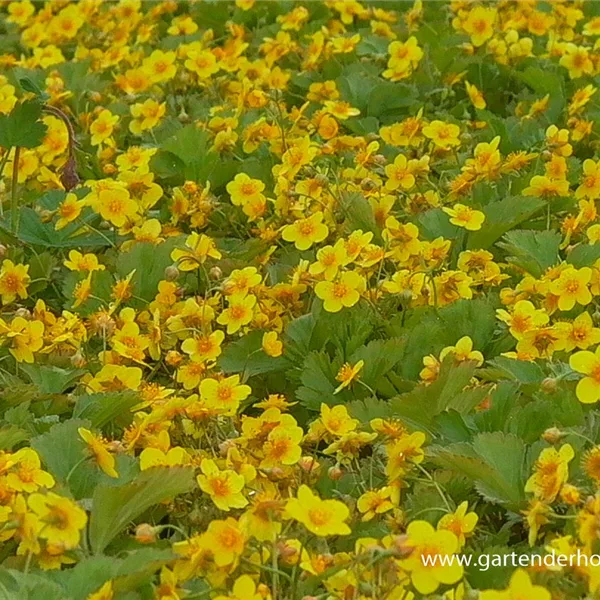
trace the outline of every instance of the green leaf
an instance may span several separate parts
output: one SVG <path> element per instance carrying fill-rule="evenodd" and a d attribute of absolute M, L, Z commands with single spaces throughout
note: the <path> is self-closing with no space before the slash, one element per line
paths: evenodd
<path fill-rule="evenodd" d="M 30 436 L 29 432 L 19 427 L 13 425 L 9 425 L 0 428 L 0 450 L 12 450 L 12 448 L 21 442 L 27 440 Z"/>
<path fill-rule="evenodd" d="M 28 207 L 20 207 L 19 211 L 20 215 L 18 239 L 27 244 L 51 248 L 76 248 L 109 246 L 111 242 L 104 236 L 98 233 L 88 231 L 79 223 L 72 224 L 60 231 L 56 231 L 52 222 L 44 223 L 37 212 Z M 0 230 L 10 232 L 10 221 L 0 221 Z M 86 219 L 93 219 L 95 215 L 91 214 Z"/>
<path fill-rule="evenodd" d="M 192 490 L 194 486 L 194 472 L 192 468 L 186 467 L 175 467 L 171 468 L 157 467 L 141 472 L 133 482 L 117 487 L 113 485 L 98 485 L 94 492 L 92 509 L 90 519 L 90 541 L 92 549 L 96 554 L 102 552 L 111 541 L 122 532 L 124 528 L 151 507 Z"/>
<path fill-rule="evenodd" d="M 86 371 L 79 369 L 64 369 L 51 365 L 29 364 L 23 364 L 21 368 L 30 378 L 33 383 L 39 388 L 40 392 L 47 394 L 60 394 L 72 386 L 81 376 Z"/>
<path fill-rule="evenodd" d="M 99 555 L 85 558 L 70 570 L 64 570 L 57 574 L 57 578 L 63 585 L 74 600 L 86 600 L 90 594 L 96 591 L 109 580 L 113 580 L 113 588 L 115 592 L 123 592 L 135 589 L 147 582 L 155 572 L 175 557 L 170 549 L 142 548 L 131 552 L 124 553 L 118 557 Z"/>
<path fill-rule="evenodd" d="M 327 353 L 314 351 L 307 356 L 302 369 L 301 381 L 302 385 L 296 391 L 296 397 L 304 406 L 313 411 L 318 412 L 322 403 L 331 405 L 339 403 L 340 399 L 333 394 L 336 387 L 334 384 L 338 369 L 341 364 L 341 360 L 339 365 L 333 365 Z"/>
<path fill-rule="evenodd" d="M 559 248 L 561 241 L 560 233 L 553 231 L 514 230 L 505 234 L 502 241 L 497 244 L 507 253 L 507 261 L 523 269 L 534 277 L 541 277 L 546 270 L 559 262 Z"/>
<path fill-rule="evenodd" d="M 600 244 L 589 245 L 585 244 L 579 244 L 567 255 L 566 262 L 574 266 L 575 268 L 590 267 L 600 258 Z"/>
<path fill-rule="evenodd" d="M 524 492 L 526 448 L 523 442 L 516 436 L 499 432 L 487 432 L 476 435 L 472 443 L 458 443 L 445 446 L 431 446 L 428 451 L 428 456 L 439 466 L 456 471 L 470 478 L 479 492 L 487 501 L 504 505 L 512 510 L 518 511 L 525 498 Z"/>
<path fill-rule="evenodd" d="M 41 109 L 41 105 L 38 101 L 30 100 L 16 105 L 9 115 L 0 115 L 0 146 L 8 149 L 14 147 L 33 148 L 41 144 L 48 128 L 44 123 L 39 121 L 42 113 Z"/>
<path fill-rule="evenodd" d="M 123 279 L 135 270 L 131 281 L 134 295 L 146 301 L 153 300 L 158 291 L 158 284 L 164 277 L 164 272 L 167 267 L 173 264 L 171 253 L 180 241 L 179 237 L 174 237 L 157 245 L 148 242 L 136 243 L 131 250 L 119 254 L 116 267 L 117 274 Z"/>
<path fill-rule="evenodd" d="M 76 499 L 88 497 L 91 493 L 99 479 L 100 471 L 91 461 L 84 461 L 87 454 L 87 446 L 77 432 L 80 427 L 90 428 L 90 421 L 77 419 L 72 419 L 55 425 L 46 433 L 33 439 L 30 444 L 38 453 L 49 471 L 59 483 L 69 488 Z"/>
<path fill-rule="evenodd" d="M 283 369 L 287 364 L 283 357 L 272 357 L 266 354 L 262 349 L 262 337 L 264 332 L 259 330 L 255 330 L 234 342 L 227 344 L 218 360 L 218 364 L 225 374 L 234 373 L 244 374 L 245 378 L 264 373 L 272 372 Z"/>
<path fill-rule="evenodd" d="M 488 362 L 488 368 L 496 369 L 498 374 L 498 379 L 508 379 L 516 382 L 522 385 L 533 384 L 540 384 L 546 376 L 540 366 L 536 362 L 523 361 L 506 357 L 498 356 Z"/>
<path fill-rule="evenodd" d="M 343 193 L 341 199 L 341 204 L 343 212 L 346 216 L 346 222 L 350 231 L 361 230 L 364 232 L 373 232 L 375 241 L 381 240 L 381 234 L 376 222 L 374 213 L 371 205 L 363 195 L 357 192 L 351 192 L 349 193 Z"/>
<path fill-rule="evenodd" d="M 475 363 L 471 361 L 465 361 L 457 365 L 452 364 L 454 359 L 450 356 L 443 361 L 440 373 L 437 379 L 430 385 L 421 384 L 409 392 L 400 395 L 390 400 L 393 412 L 415 428 L 424 428 L 433 434 L 432 422 L 435 416 L 449 408 L 456 408 L 453 404 L 456 398 L 470 381 L 475 371 Z M 473 407 L 466 404 L 465 408 L 469 410 Z"/>
<path fill-rule="evenodd" d="M 497 202 L 493 202 L 484 206 L 482 210 L 486 216 L 485 220 L 480 230 L 469 234 L 467 245 L 469 249 L 489 248 L 505 233 L 529 218 L 547 204 L 538 198 L 530 197 L 511 197 Z"/>
<path fill-rule="evenodd" d="M 131 410 L 134 406 L 140 403 L 140 399 L 137 393 L 130 391 L 125 391 L 121 392 L 109 392 L 83 395 L 77 397 L 76 403 L 73 412 L 73 418 L 88 419 L 93 428 L 101 429 L 107 424 L 118 420 L 125 426 L 129 424 L 133 417 Z"/>

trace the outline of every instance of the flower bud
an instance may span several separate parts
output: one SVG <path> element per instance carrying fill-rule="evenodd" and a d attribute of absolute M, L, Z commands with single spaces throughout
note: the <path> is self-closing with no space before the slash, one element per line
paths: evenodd
<path fill-rule="evenodd" d="M 77 368 L 81 368 L 87 365 L 87 361 L 81 350 L 77 350 L 77 352 L 71 356 L 70 361 L 73 366 Z"/>
<path fill-rule="evenodd" d="M 209 274 L 210 279 L 211 279 L 216 281 L 221 279 L 223 275 L 222 270 L 217 266 L 215 266 L 210 269 Z"/>
<path fill-rule="evenodd" d="M 407 558 L 413 553 L 414 547 L 409 544 L 407 535 L 398 535 L 393 538 L 393 548 L 397 553 L 397 558 Z"/>
<path fill-rule="evenodd" d="M 15 311 L 15 317 L 19 317 L 23 318 L 27 320 L 31 319 L 31 312 L 26 308 L 20 308 Z"/>
<path fill-rule="evenodd" d="M 157 538 L 157 528 L 147 523 L 142 523 L 136 527 L 135 532 L 135 540 L 141 543 L 146 544 L 154 543 Z"/>
<path fill-rule="evenodd" d="M 308 473 L 316 473 L 320 470 L 320 465 L 318 461 L 314 457 L 310 456 L 304 456 L 299 460 L 298 464 L 302 470 Z"/>
<path fill-rule="evenodd" d="M 542 438 L 547 442 L 551 444 L 555 444 L 561 441 L 565 437 L 566 433 L 561 431 L 557 427 L 553 427 L 548 429 L 542 434 Z"/>
<path fill-rule="evenodd" d="M 558 387 L 558 384 L 555 378 L 552 378 L 548 377 L 543 380 L 541 384 L 541 389 L 546 393 L 552 393 L 556 391 Z"/>
<path fill-rule="evenodd" d="M 172 282 L 178 279 L 180 272 L 176 266 L 175 265 L 171 265 L 167 267 L 166 267 L 164 271 L 164 276 L 167 281 Z"/>
<path fill-rule="evenodd" d="M 0 245 L 0 259 L 1 259 L 7 256 L 8 249 L 5 245 L 1 244 Z"/>
<path fill-rule="evenodd" d="M 172 350 L 167 352 L 165 359 L 166 362 L 169 366 L 174 367 L 178 366 L 183 360 L 183 356 L 177 351 Z"/>
<path fill-rule="evenodd" d="M 343 469 L 338 465 L 335 466 L 331 467 L 330 467 L 328 471 L 328 476 L 331 480 L 336 481 L 340 480 L 343 477 L 344 473 Z"/>

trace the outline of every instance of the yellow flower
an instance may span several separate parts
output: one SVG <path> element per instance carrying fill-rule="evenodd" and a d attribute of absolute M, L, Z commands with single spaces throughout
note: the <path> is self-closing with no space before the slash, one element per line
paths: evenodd
<path fill-rule="evenodd" d="M 363 514 L 362 521 L 370 521 L 376 516 L 393 509 L 394 505 L 391 500 L 393 489 L 391 486 L 386 486 L 379 489 L 368 491 L 361 495 L 357 502 L 357 509 Z"/>
<path fill-rule="evenodd" d="M 264 197 L 262 193 L 265 188 L 265 184 L 261 180 L 250 178 L 246 173 L 238 173 L 232 182 L 227 183 L 226 189 L 230 196 L 233 205 L 240 206 L 253 202 Z"/>
<path fill-rule="evenodd" d="M 467 513 L 468 507 L 468 502 L 464 500 L 457 508 L 455 512 L 445 515 L 437 522 L 437 530 L 448 530 L 454 533 L 458 540 L 458 549 L 462 548 L 465 544 L 465 538 L 472 535 L 479 518 L 476 512 L 471 512 Z"/>
<path fill-rule="evenodd" d="M 81 532 L 87 522 L 87 514 L 74 501 L 50 492 L 46 494 L 34 493 L 27 498 L 28 506 L 40 521 L 41 527 L 38 535 L 50 544 L 69 549 L 77 548 L 80 540 Z"/>
<path fill-rule="evenodd" d="M 225 336 L 222 331 L 218 330 L 209 334 L 198 337 L 191 337 L 185 340 L 182 344 L 182 351 L 190 355 L 190 360 L 197 362 L 211 361 L 216 359 L 222 353 L 221 345 Z"/>
<path fill-rule="evenodd" d="M 76 195 L 72 193 L 68 193 L 65 199 L 57 208 L 57 214 L 59 217 L 55 225 L 55 230 L 60 230 L 79 217 L 84 205 L 84 201 L 78 200 Z"/>
<path fill-rule="evenodd" d="M 536 309 L 534 305 L 529 301 L 525 300 L 519 300 L 512 308 L 511 312 L 501 309 L 497 309 L 496 313 L 498 318 L 509 326 L 509 330 L 512 336 L 520 340 L 527 331 L 546 325 L 549 321 L 549 315 L 542 310 Z"/>
<path fill-rule="evenodd" d="M 219 380 L 211 378 L 204 379 L 200 384 L 200 391 L 201 397 L 205 402 L 207 407 L 221 411 L 223 415 L 233 416 L 238 410 L 241 402 L 247 398 L 251 392 L 250 386 L 243 384 L 239 384 L 240 376 L 236 374 L 227 378 Z"/>
<path fill-rule="evenodd" d="M 140 455 L 140 470 L 142 471 L 157 467 L 175 467 L 190 464 L 190 456 L 183 447 L 176 446 L 163 451 L 159 448 L 150 447 L 143 450 Z M 168 436 L 166 436 L 169 444 Z"/>
<path fill-rule="evenodd" d="M 495 590 L 484 590 L 480 591 L 479 596 L 480 600 L 520 600 L 525 598 L 528 600 L 551 600 L 552 596 L 550 592 L 542 586 L 534 585 L 531 581 L 529 574 L 523 569 L 520 568 L 515 570 L 511 577 L 509 587 L 503 591 Z"/>
<path fill-rule="evenodd" d="M 63 264 L 71 271 L 104 271 L 105 267 L 98 263 L 98 257 L 94 254 L 82 254 L 76 250 L 69 250 L 69 257 Z"/>
<path fill-rule="evenodd" d="M 41 469 L 41 462 L 39 456 L 36 451 L 29 447 L 25 447 L 13 454 L 11 460 L 13 467 L 10 472 L 6 475 L 6 485 L 12 490 L 18 492 L 32 493 L 43 487 L 48 488 L 54 487 L 55 481 L 51 474 Z"/>
<path fill-rule="evenodd" d="M 346 363 L 341 367 L 336 376 L 336 380 L 341 382 L 339 386 L 334 390 L 334 395 L 350 385 L 354 380 L 358 378 L 358 374 L 364 366 L 364 360 L 361 359 L 353 366 L 348 363 Z"/>
<path fill-rule="evenodd" d="M 208 526 L 206 533 L 206 540 L 213 553 L 215 564 L 219 567 L 230 565 L 240 557 L 244 550 L 246 541 L 246 536 L 237 521 L 231 517 L 226 520 L 212 520 Z"/>
<path fill-rule="evenodd" d="M 523 190 L 523 194 L 527 196 L 532 196 L 548 198 L 549 197 L 557 196 L 561 197 L 569 195 L 569 183 L 567 180 L 557 179 L 558 180 L 552 179 L 546 176 L 537 175 L 532 177 L 528 186 Z"/>
<path fill-rule="evenodd" d="M 558 451 L 553 447 L 542 450 L 534 465 L 534 473 L 528 480 L 525 486 L 525 491 L 533 493 L 538 500 L 547 503 L 554 501 L 562 486 L 567 482 L 568 474 L 568 463 L 574 458 L 574 449 L 568 444 L 564 444 Z"/>
<path fill-rule="evenodd" d="M 99 113 L 97 118 L 90 124 L 91 144 L 93 147 L 101 144 L 109 138 L 112 134 L 115 126 L 119 120 L 119 115 L 113 115 L 109 110 L 105 109 Z"/>
<path fill-rule="evenodd" d="M 286 512 L 289 517 L 301 523 L 312 533 L 320 537 L 325 537 L 335 535 L 347 535 L 351 533 L 351 529 L 345 522 L 349 516 L 349 509 L 343 502 L 336 500 L 322 500 L 305 485 L 301 485 L 297 493 L 297 497 L 289 499 L 286 506 Z"/>
<path fill-rule="evenodd" d="M 262 343 L 262 348 L 265 353 L 269 356 L 274 357 L 278 357 L 282 355 L 283 351 L 283 343 L 278 339 L 278 335 L 276 331 L 271 331 L 263 334 Z"/>
<path fill-rule="evenodd" d="M 127 189 L 121 188 L 114 188 L 116 189 L 102 190 L 99 194 L 99 200 L 96 206 L 102 218 L 111 223 L 117 227 L 122 227 L 126 224 L 128 220 L 133 220 L 138 211 L 138 204 L 131 198 Z"/>
<path fill-rule="evenodd" d="M 486 108 L 486 102 L 484 97 L 482 93 L 475 85 L 465 81 L 465 87 L 470 100 L 473 105 L 476 109 L 482 110 Z"/>
<path fill-rule="evenodd" d="M 473 350 L 473 340 L 468 336 L 464 336 L 458 340 L 455 346 L 445 347 L 440 353 L 439 360 L 443 361 L 448 354 L 452 354 L 455 360 L 459 362 L 466 361 L 474 361 L 479 367 L 484 363 L 484 358 L 481 352 Z"/>
<path fill-rule="evenodd" d="M 118 474 L 115 468 L 115 459 L 110 453 L 107 448 L 108 444 L 101 436 L 93 434 L 90 430 L 80 427 L 78 430 L 79 435 L 86 442 L 89 451 L 102 471 L 111 477 L 118 478 Z"/>
<path fill-rule="evenodd" d="M 583 164 L 583 178 L 582 182 L 577 189 L 575 193 L 575 197 L 578 198 L 584 197 L 592 199 L 597 199 L 600 195 L 600 161 L 594 161 L 591 159 L 586 159 Z"/>
<path fill-rule="evenodd" d="M 247 325 L 252 321 L 254 314 L 254 309 L 258 299 L 253 295 L 241 295 L 237 294 L 228 297 L 228 307 L 221 313 L 217 319 L 218 324 L 227 325 L 227 333 L 230 335 L 240 330 L 243 326 Z"/>
<path fill-rule="evenodd" d="M 350 417 L 346 408 L 344 405 L 337 405 L 331 408 L 327 404 L 321 403 L 320 420 L 327 432 L 334 436 L 340 437 L 356 429 L 359 423 L 359 421 Z"/>
<path fill-rule="evenodd" d="M 263 600 L 263 595 L 257 591 L 257 587 L 254 581 L 250 575 L 241 575 L 235 580 L 231 595 L 223 596 L 225 595 L 220 595 L 214 598 L 214 600 Z"/>
<path fill-rule="evenodd" d="M 129 367 L 121 365 L 105 364 L 100 370 L 89 382 L 88 385 L 91 390 L 96 392 L 107 391 L 113 391 L 134 390 L 138 389 L 141 383 L 142 375 L 142 370 L 137 367 Z"/>
<path fill-rule="evenodd" d="M 139 135 L 146 130 L 150 130 L 157 126 L 160 121 L 165 114 L 166 110 L 166 103 L 158 103 L 156 100 L 148 99 L 143 103 L 134 104 L 130 107 L 130 111 L 133 118 L 129 125 L 129 130 L 134 134 Z"/>
<path fill-rule="evenodd" d="M 572 43 L 568 43 L 566 47 L 564 55 L 560 59 L 559 64 L 569 70 L 569 78 L 574 79 L 587 75 L 592 74 L 594 70 L 594 64 L 589 54 L 588 49 L 582 46 L 578 46 Z"/>
<path fill-rule="evenodd" d="M 105 583 L 96 591 L 92 593 L 87 596 L 86 600 L 114 600 L 114 595 L 112 579 Z"/>
<path fill-rule="evenodd" d="M 327 236 L 329 232 L 328 227 L 322 222 L 323 218 L 323 212 L 319 211 L 309 217 L 304 219 L 300 219 L 293 223 L 284 227 L 282 234 L 283 239 L 288 242 L 294 242 L 295 246 L 298 250 L 307 250 L 314 244 L 323 241 Z"/>
<path fill-rule="evenodd" d="M 149 56 L 145 58 L 142 64 L 142 68 L 148 75 L 153 83 L 160 83 L 171 79 L 175 76 L 177 68 L 175 64 L 176 58 L 176 53 L 171 51 L 164 52 L 160 50 L 154 50 Z"/>
<path fill-rule="evenodd" d="M 300 427 L 286 424 L 275 427 L 269 434 L 263 448 L 264 457 L 260 465 L 261 468 L 272 468 L 281 465 L 292 465 L 297 463 L 301 459 L 302 451 L 300 444 L 303 438 L 303 431 Z"/>
<path fill-rule="evenodd" d="M 24 299 L 28 298 L 27 287 L 30 281 L 30 276 L 28 275 L 29 265 L 15 264 L 10 260 L 5 259 L 2 263 L 0 270 L 0 295 L 3 306 L 12 302 L 17 298 Z"/>
<path fill-rule="evenodd" d="M 185 249 L 175 248 L 171 254 L 171 259 L 177 262 L 178 268 L 183 271 L 191 271 L 196 269 L 209 258 L 218 259 L 222 257 L 221 253 L 217 250 L 213 239 L 205 235 L 194 232 L 186 238 Z"/>
<path fill-rule="evenodd" d="M 309 273 L 312 275 L 322 275 L 328 281 L 333 280 L 342 266 L 348 264 L 349 260 L 344 240 L 338 240 L 334 246 L 329 245 L 319 249 L 316 256 L 317 261 L 309 266 Z"/>
<path fill-rule="evenodd" d="M 460 132 L 460 128 L 456 125 L 438 120 L 434 120 L 422 129 L 423 135 L 429 139 L 431 139 L 436 146 L 443 149 L 448 149 L 454 146 L 459 146 L 460 144 L 459 136 Z"/>
<path fill-rule="evenodd" d="M 342 308 L 354 306 L 359 301 L 361 293 L 365 291 L 366 287 L 366 283 L 364 277 L 353 271 L 343 273 L 334 281 L 320 281 L 315 287 L 315 293 L 323 302 L 323 306 L 327 312 L 339 312 Z"/>
<path fill-rule="evenodd" d="M 204 459 L 201 464 L 201 468 L 202 474 L 197 476 L 197 481 L 200 489 L 209 495 L 216 506 L 221 510 L 227 512 L 232 508 L 244 508 L 248 503 L 242 492 L 245 485 L 245 481 L 243 476 L 238 474 L 234 471 L 228 469 L 221 471 L 213 460 L 208 459 Z"/>
<path fill-rule="evenodd" d="M 497 13 L 496 9 L 477 6 L 469 11 L 467 18 L 462 25 L 465 32 L 470 35 L 472 44 L 477 47 L 481 46 L 494 35 L 494 25 Z"/>
<path fill-rule="evenodd" d="M 559 278 L 553 281 L 550 286 L 550 292 L 554 295 L 558 297 L 558 308 L 563 311 L 567 311 L 572 310 L 576 303 L 583 305 L 589 304 L 592 300 L 592 296 L 588 286 L 590 283 L 592 275 L 592 270 L 588 267 L 582 267 L 580 270 L 573 267 L 568 267 L 560 273 Z"/>
<path fill-rule="evenodd" d="M 459 203 L 454 205 L 452 209 L 444 207 L 442 210 L 450 216 L 450 222 L 455 225 L 466 229 L 469 231 L 476 231 L 480 230 L 485 219 L 485 214 L 468 206 Z"/>
<path fill-rule="evenodd" d="M 9 351 L 15 358 L 19 362 L 34 363 L 34 353 L 42 349 L 45 326 L 43 322 L 38 320 L 28 321 L 22 317 L 15 317 L 8 326 L 1 318 L 0 321 L 0 340 L 3 336 L 10 341 L 11 345 Z"/>
<path fill-rule="evenodd" d="M 450 531 L 436 531 L 431 524 L 425 521 L 413 521 L 408 526 L 406 532 L 408 538 L 405 543 L 412 551 L 409 557 L 398 562 L 401 568 L 409 572 L 411 581 L 418 592 L 426 595 L 434 593 L 441 584 L 450 585 L 459 581 L 463 575 L 463 567 L 456 561 L 450 562 L 447 558 L 443 563 L 440 557 L 449 557 L 458 551 L 459 545 L 456 535 Z"/>
<path fill-rule="evenodd" d="M 600 398 L 600 345 L 595 352 L 585 350 L 577 352 L 570 357 L 569 364 L 573 370 L 585 375 L 585 377 L 578 382 L 576 389 L 577 398 L 583 403 L 596 403 Z"/>
<path fill-rule="evenodd" d="M 219 66 L 216 57 L 212 52 L 207 50 L 203 51 L 193 51 L 189 52 L 188 57 L 184 64 L 186 69 L 195 73 L 200 80 L 210 79 L 210 77 L 219 71 Z"/>
<path fill-rule="evenodd" d="M 385 471 L 391 483 L 392 482 L 404 476 L 409 470 L 412 464 L 420 464 L 424 458 L 424 452 L 422 448 L 426 438 L 423 432 L 417 431 L 410 434 L 405 434 L 392 442 L 386 446 L 388 459 Z"/>
<path fill-rule="evenodd" d="M 583 312 L 572 322 L 560 322 L 556 324 L 557 329 L 561 332 L 561 339 L 556 348 L 570 352 L 576 348 L 584 350 L 591 346 L 600 343 L 600 329 L 593 326 L 593 321 L 591 315 L 587 312 Z"/>
<path fill-rule="evenodd" d="M 411 189 L 415 183 L 415 178 L 408 168 L 408 159 L 402 154 L 400 154 L 395 157 L 394 163 L 385 167 L 385 172 L 388 178 L 385 185 L 386 189 L 392 191 L 396 190 L 400 187 L 405 190 Z"/>

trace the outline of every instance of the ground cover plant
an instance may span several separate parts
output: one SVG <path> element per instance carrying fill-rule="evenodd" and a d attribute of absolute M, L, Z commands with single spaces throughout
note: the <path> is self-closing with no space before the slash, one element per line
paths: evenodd
<path fill-rule="evenodd" d="M 0 5 L 0 598 L 59 600 L 409 600 L 414 599 L 549 600 L 599 597 L 600 565 L 525 568 L 511 563 L 481 569 L 485 556 L 600 554 L 600 221 L 595 203 L 600 196 L 599 135 L 600 3 L 577 1 L 420 2 L 181 2 L 21 1 Z M 472 564 L 424 564 L 425 557 L 471 556 Z"/>

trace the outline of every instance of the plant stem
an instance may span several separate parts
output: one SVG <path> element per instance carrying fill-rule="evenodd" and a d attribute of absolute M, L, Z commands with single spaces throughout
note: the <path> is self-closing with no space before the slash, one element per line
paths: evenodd
<path fill-rule="evenodd" d="M 18 223 L 17 225 L 18 214 L 17 195 L 16 195 L 18 180 L 18 174 L 20 155 L 20 147 L 16 145 L 13 163 L 13 168 L 11 190 L 11 230 L 13 234 L 16 234 L 18 230 Z"/>

